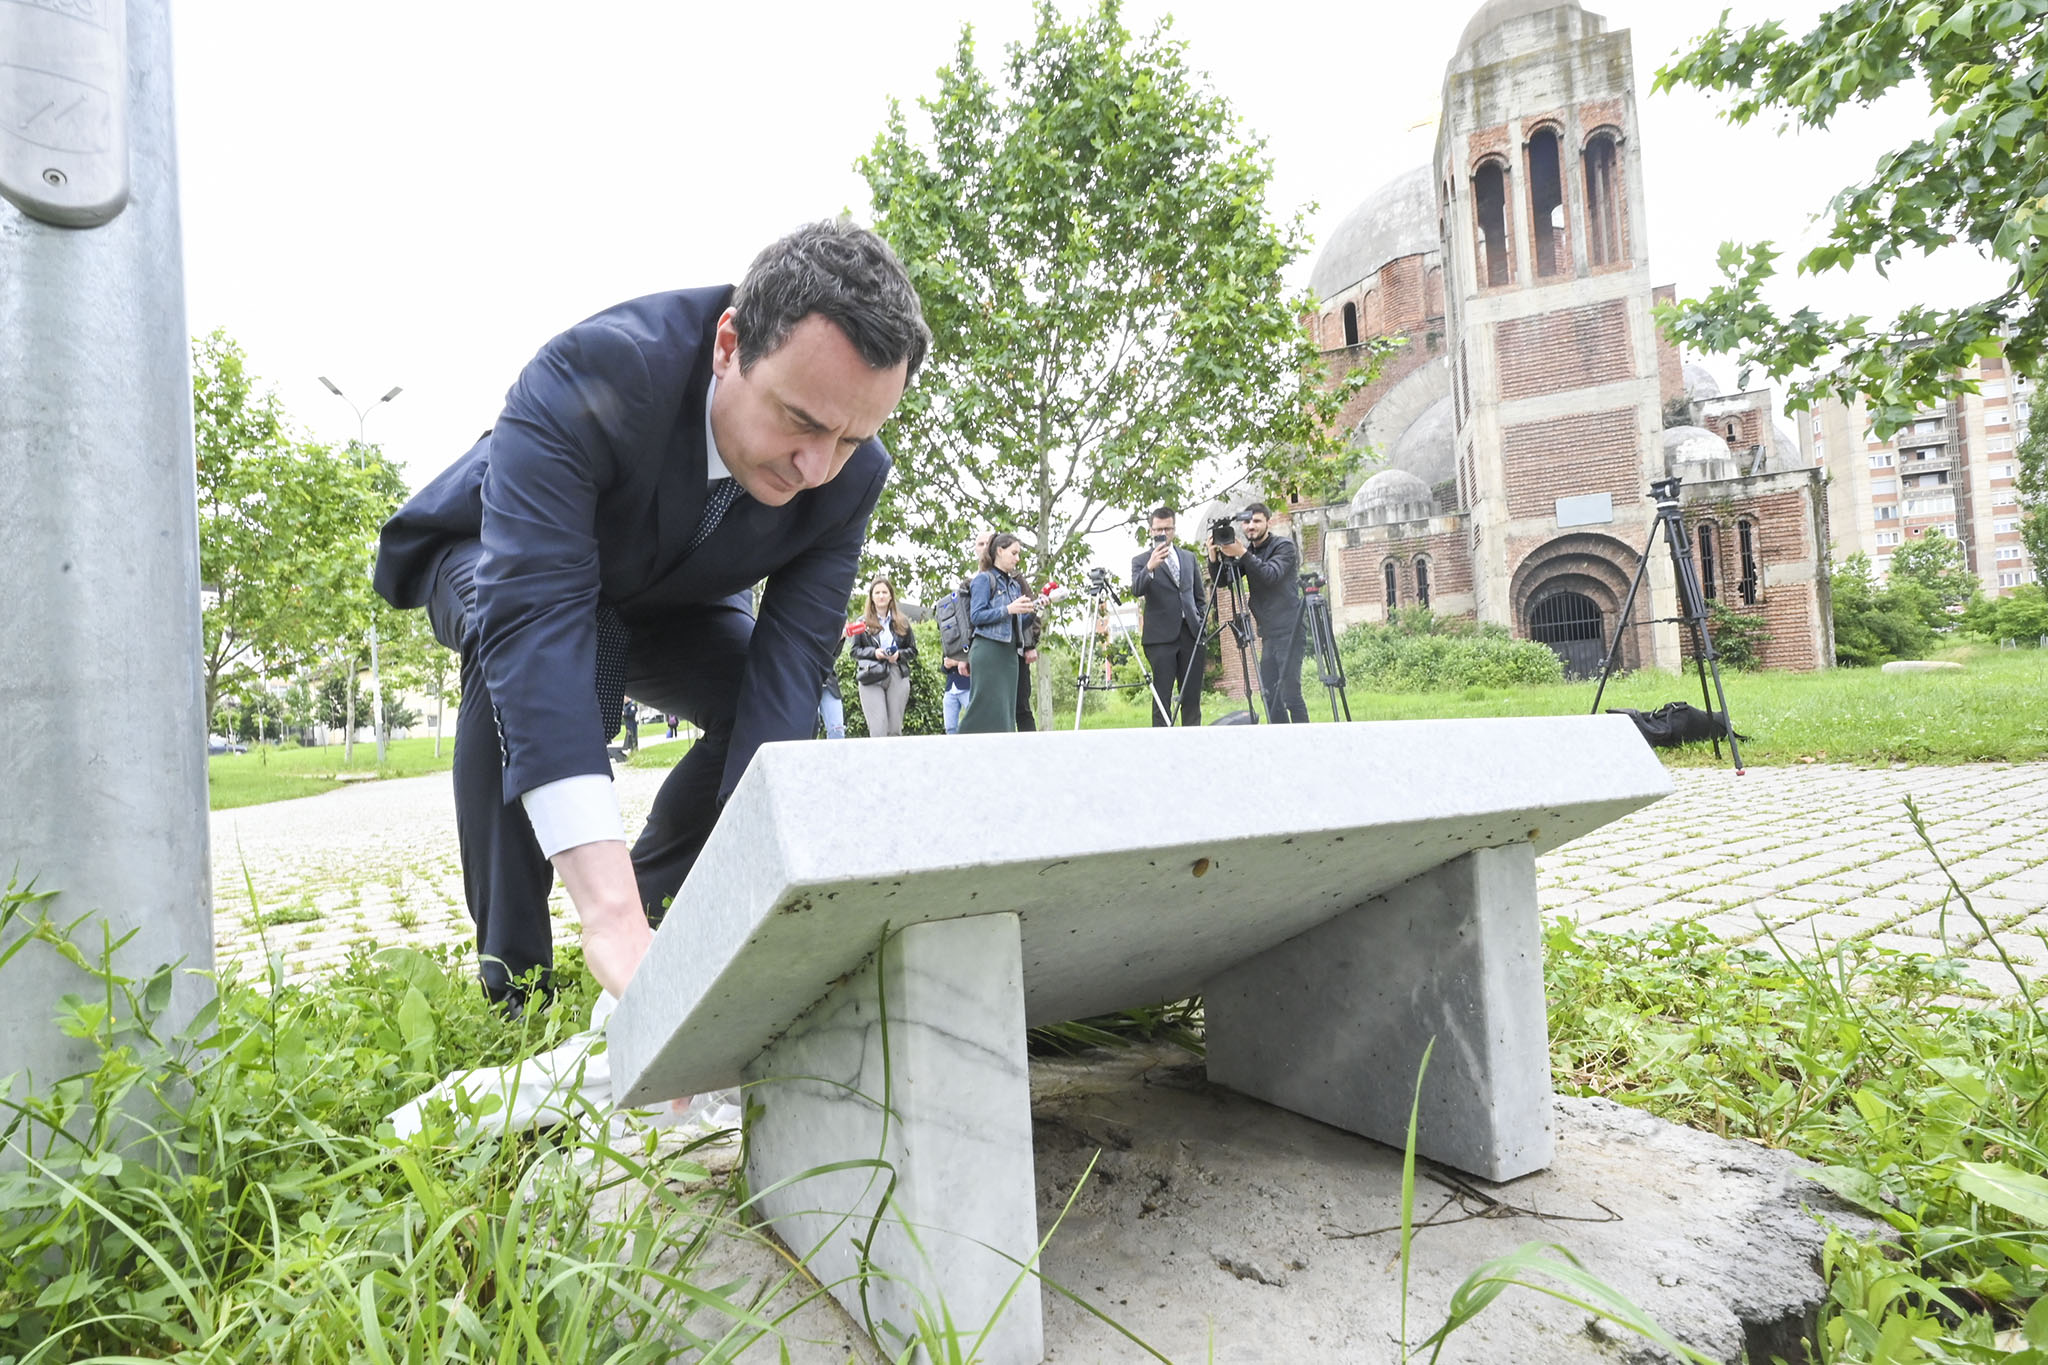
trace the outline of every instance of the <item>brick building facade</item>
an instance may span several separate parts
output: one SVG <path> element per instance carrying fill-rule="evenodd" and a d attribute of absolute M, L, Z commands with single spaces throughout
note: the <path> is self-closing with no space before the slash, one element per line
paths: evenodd
<path fill-rule="evenodd" d="M 1656 331 L 1651 307 L 1671 289 L 1651 285 L 1631 41 L 1573 0 L 1490 0 L 1474 15 L 1446 71 L 1435 159 L 1374 193 L 1331 234 L 1310 276 L 1318 307 L 1310 323 L 1334 378 L 1348 372 L 1376 337 L 1405 341 L 1374 384 L 1351 401 L 1342 417 L 1349 434 L 1384 464 L 1346 505 L 1292 509 L 1304 546 L 1316 545 L 1340 626 L 1415 604 L 1498 623 L 1557 648 L 1575 673 L 1595 668 L 1613 637 L 1653 519 L 1649 484 L 1676 475 L 1696 570 L 1706 593 L 1768 622 L 1767 665 L 1792 668 L 1826 667 L 1833 655 L 1827 587 L 1827 505 L 1814 464 L 1775 423 L 1768 391 L 1724 395 Z M 1675 572 L 1662 542 L 1655 546 L 1621 654 L 1625 666 L 1677 668 L 1684 660 Z"/>

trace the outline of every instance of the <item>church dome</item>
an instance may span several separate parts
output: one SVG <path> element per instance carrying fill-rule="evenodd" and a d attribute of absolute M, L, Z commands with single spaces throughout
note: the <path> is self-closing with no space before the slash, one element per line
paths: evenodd
<path fill-rule="evenodd" d="M 1441 249 L 1433 173 L 1427 165 L 1416 168 L 1383 185 L 1347 215 L 1331 233 L 1312 269 L 1309 287 L 1320 304 L 1377 272 L 1390 261 Z"/>
<path fill-rule="evenodd" d="M 1740 472 L 1725 437 L 1705 428 L 1694 426 L 1677 426 L 1664 429 L 1662 436 L 1666 473 L 1697 482 L 1739 477 Z"/>
<path fill-rule="evenodd" d="M 1369 526 L 1429 519 L 1437 513 L 1431 487 L 1416 475 L 1405 470 L 1389 468 L 1376 473 L 1367 480 L 1352 501 L 1352 512 L 1361 525 Z"/>
<path fill-rule="evenodd" d="M 1431 404 L 1411 423 L 1395 442 L 1389 456 L 1389 468 L 1413 474 L 1427 489 L 1455 478 L 1454 413 L 1451 398 L 1447 394 Z"/>
<path fill-rule="evenodd" d="M 1687 398 L 1696 402 L 1721 397 L 1724 391 L 1707 367 L 1697 362 L 1686 362 L 1682 370 Z"/>
<path fill-rule="evenodd" d="M 1600 16 L 1588 14 L 1576 0 L 1486 0 L 1468 23 L 1459 41 L 1452 65 L 1456 70 L 1467 70 L 1520 55 L 1527 49 L 1521 44 L 1489 40 L 1501 29 L 1518 20 L 1560 9 L 1569 11 L 1596 32 L 1605 28 Z"/>

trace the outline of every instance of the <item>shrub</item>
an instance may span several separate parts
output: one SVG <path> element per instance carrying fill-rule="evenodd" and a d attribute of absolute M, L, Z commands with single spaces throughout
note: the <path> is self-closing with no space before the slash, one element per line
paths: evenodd
<path fill-rule="evenodd" d="M 1709 603 L 1709 628 L 1719 661 L 1730 668 L 1747 671 L 1761 667 L 1763 649 L 1769 639 L 1767 621 L 1761 614 L 1739 613 L 1717 599 Z"/>
<path fill-rule="evenodd" d="M 1934 593 L 1916 579 L 1901 579 L 1880 590 L 1877 586 L 1867 557 L 1859 552 L 1851 555 L 1830 577 L 1837 663 L 1852 666 L 1871 666 L 1895 658 L 1920 658 L 1932 648 L 1935 636 L 1928 622 L 1942 611 Z"/>
<path fill-rule="evenodd" d="M 1456 690 L 1468 687 L 1513 687 L 1562 682 L 1564 665 L 1556 653 L 1541 643 L 1513 638 L 1503 627 L 1437 616 L 1423 608 L 1395 612 L 1393 620 L 1384 626 L 1365 623 L 1348 628 L 1338 639 L 1339 653 L 1349 682 L 1369 690 L 1396 692 Z"/>

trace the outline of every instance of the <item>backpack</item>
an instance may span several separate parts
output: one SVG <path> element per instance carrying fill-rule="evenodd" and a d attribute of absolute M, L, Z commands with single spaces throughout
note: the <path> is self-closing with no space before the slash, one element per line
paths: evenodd
<path fill-rule="evenodd" d="M 1724 715 L 1703 710 L 1684 702 L 1672 702 L 1647 713 L 1631 708 L 1609 708 L 1607 713 L 1627 715 L 1632 719 L 1647 743 L 1654 747 L 1674 747 L 1690 742 L 1725 738 L 1732 734 L 1737 739 L 1746 741 L 1750 737 L 1733 731 Z"/>
<path fill-rule="evenodd" d="M 936 605 L 934 613 L 939 629 L 941 653 L 945 658 L 962 659 L 968 655 L 972 634 L 969 621 L 969 604 L 966 592 L 962 589 L 949 594 Z"/>

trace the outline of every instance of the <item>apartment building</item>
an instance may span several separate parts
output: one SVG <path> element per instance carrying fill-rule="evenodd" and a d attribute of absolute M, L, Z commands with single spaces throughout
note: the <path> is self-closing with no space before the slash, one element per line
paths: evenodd
<path fill-rule="evenodd" d="M 2029 422 L 2034 387 L 1997 356 L 1984 358 L 1965 373 L 1978 384 L 1978 392 L 1956 391 L 1944 403 L 1917 414 L 1911 424 L 1883 442 L 1875 437 L 1862 399 L 1846 404 L 1830 398 L 1799 419 L 1801 453 L 1828 474 L 1828 519 L 1837 563 L 1856 551 L 1868 555 L 1881 580 L 1887 573 L 1891 554 L 1936 529 L 1958 541 L 1988 595 L 2006 595 L 2021 584 L 2036 582 L 2038 570 L 2020 541 L 2016 451 Z"/>

